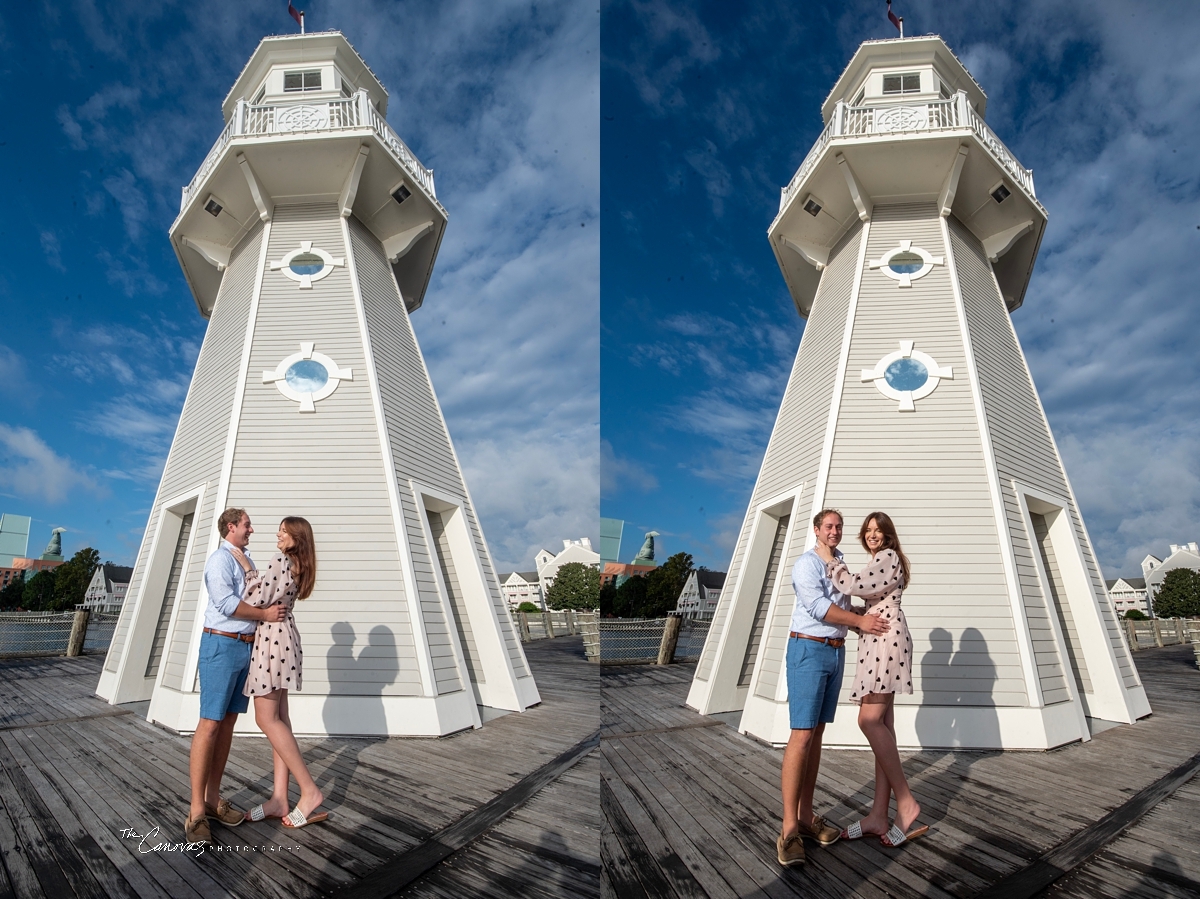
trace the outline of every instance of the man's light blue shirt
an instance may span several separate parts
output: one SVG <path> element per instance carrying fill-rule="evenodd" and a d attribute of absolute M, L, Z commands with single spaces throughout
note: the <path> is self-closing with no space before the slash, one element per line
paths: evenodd
<path fill-rule="evenodd" d="M 793 567 L 792 582 L 796 597 L 791 623 L 791 630 L 814 637 L 845 638 L 848 627 L 824 622 L 824 616 L 830 607 L 835 604 L 844 610 L 851 611 L 851 597 L 838 592 L 826 574 L 826 563 L 814 549 L 802 554 Z M 840 560 L 843 554 L 835 549 L 833 554 Z"/>
<path fill-rule="evenodd" d="M 253 633 L 258 621 L 234 618 L 233 615 L 242 599 L 245 586 L 245 576 L 241 566 L 231 551 L 235 548 L 224 539 L 207 561 L 204 570 L 204 580 L 208 596 L 208 601 L 204 615 L 204 626 L 214 630 L 248 634 Z M 247 551 L 243 551 L 253 568 L 255 566 Z"/>

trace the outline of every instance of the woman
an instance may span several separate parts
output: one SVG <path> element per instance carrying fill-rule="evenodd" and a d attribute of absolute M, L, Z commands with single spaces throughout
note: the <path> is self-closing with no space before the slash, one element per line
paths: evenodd
<path fill-rule="evenodd" d="M 287 606 L 287 614 L 280 623 L 261 622 L 256 630 L 250 669 L 243 692 L 254 699 L 256 721 L 272 745 L 274 766 L 273 794 L 267 802 L 252 809 L 249 816 L 253 822 L 278 817 L 286 827 L 296 828 L 326 820 L 328 813 L 312 813 L 324 801 L 304 762 L 292 730 L 288 709 L 288 690 L 301 688 L 302 649 L 292 610 L 295 600 L 309 597 L 315 584 L 316 564 L 313 534 L 309 521 L 300 517 L 285 517 L 281 523 L 277 535 L 278 552 L 272 559 L 265 573 L 254 571 L 243 554 L 235 553 L 246 574 L 244 602 L 257 608 L 279 603 Z M 289 773 L 294 776 L 300 789 L 300 797 L 295 807 L 288 811 Z"/>
<path fill-rule="evenodd" d="M 874 512 L 867 517 L 859 531 L 859 541 L 873 559 L 860 574 L 852 574 L 840 559 L 827 564 L 827 573 L 840 593 L 862 597 L 866 602 L 866 614 L 879 615 L 890 621 L 891 629 L 883 635 L 860 634 L 858 657 L 850 701 L 860 704 L 859 725 L 874 752 L 876 782 L 873 806 L 867 817 L 843 831 L 842 839 L 858 839 L 867 834 L 879 835 L 884 846 L 894 847 L 927 833 L 928 826 L 913 827 L 921 809 L 911 792 L 901 766 L 894 727 L 894 698 L 897 693 L 912 694 L 912 640 L 900 604 L 903 589 L 909 582 L 910 563 L 901 549 L 894 523 L 886 513 Z M 888 817 L 890 795 L 895 794 L 897 815 L 890 828 Z"/>

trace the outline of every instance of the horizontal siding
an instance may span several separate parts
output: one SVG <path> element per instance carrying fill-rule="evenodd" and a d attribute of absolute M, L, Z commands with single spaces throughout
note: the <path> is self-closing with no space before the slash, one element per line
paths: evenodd
<path fill-rule="evenodd" d="M 857 541 L 858 526 L 871 511 L 882 510 L 892 516 L 913 569 L 913 584 L 905 590 L 902 604 L 914 644 L 914 702 L 940 703 L 951 692 L 961 706 L 1026 705 L 1027 697 L 1004 565 L 950 267 L 941 264 L 906 289 L 877 269 L 863 271 L 824 502 L 843 511 L 847 527 L 842 548 L 853 571 L 865 566 L 869 558 Z M 860 373 L 899 348 L 902 340 L 914 340 L 914 348 L 953 369 L 954 379 L 942 380 L 931 395 L 916 402 L 916 412 L 900 413 L 897 401 L 883 396 L 872 382 L 862 382 Z M 939 216 L 933 204 L 909 204 L 874 208 L 866 263 L 907 240 L 936 256 L 946 257 Z M 943 664 L 934 643 L 950 640 L 956 664 Z M 961 659 L 973 659 L 977 677 L 966 676 Z M 848 701 L 852 677 L 844 680 L 841 701 Z M 847 656 L 847 669 L 853 671 L 855 656 Z"/>
<path fill-rule="evenodd" d="M 224 273 L 168 456 L 127 595 L 137 598 L 149 564 L 150 545 L 160 520 L 161 504 L 186 491 L 205 485 L 206 508 L 197 510 L 193 558 L 188 560 L 179 593 L 176 626 L 169 645 L 164 683 L 178 689 L 182 676 L 182 656 L 175 660 L 176 653 L 185 653 L 195 619 L 203 563 L 202 556 L 213 527 L 211 495 L 219 482 L 228 433 L 228 426 L 245 340 L 247 317 L 258 267 L 263 226 L 257 224 L 232 252 L 229 268 Z M 106 662 L 107 670 L 115 671 L 129 631 L 135 603 L 127 602 L 123 607 Z M 145 605 L 141 613 L 157 617 L 157 602 Z"/>
<path fill-rule="evenodd" d="M 260 568 L 274 555 L 277 522 L 287 515 L 304 516 L 313 525 L 318 561 L 317 583 L 312 596 L 296 605 L 296 618 L 305 655 L 305 692 L 353 695 L 421 695 L 422 689 L 377 421 L 375 417 L 356 302 L 348 268 L 343 265 L 305 291 L 279 271 L 267 271 L 263 280 L 229 488 L 229 504 L 247 508 L 257 528 L 250 547 Z M 281 360 L 299 351 L 301 342 L 315 342 L 315 350 L 353 372 L 353 380 L 342 381 L 331 396 L 318 402 L 314 414 L 300 414 L 299 405 L 262 380 L 262 372 L 275 369 Z M 345 257 L 340 217 L 333 203 L 275 207 L 267 261 L 280 259 L 306 239 L 335 257 Z"/>
<path fill-rule="evenodd" d="M 1115 612 L 1087 540 L 1081 517 L 1070 498 L 1069 486 L 1051 438 L 1048 422 L 1027 370 L 1015 331 L 991 274 L 990 265 L 977 239 L 952 216 L 948 221 L 979 378 L 1010 529 L 1027 614 L 1032 620 L 1046 617 L 1045 600 L 1036 576 L 1031 545 L 1011 481 L 1067 499 L 1072 523 L 1109 640 L 1126 687 L 1136 686 L 1137 680 L 1132 661 L 1121 636 Z M 1052 633 L 1047 629 L 1033 633 L 1035 653 L 1051 652 Z M 1043 680 L 1043 693 L 1057 695 L 1063 678 Z"/>
<path fill-rule="evenodd" d="M 509 661 L 517 677 L 531 676 L 507 610 L 477 517 L 453 453 L 449 433 L 439 407 L 406 310 L 378 240 L 355 218 L 348 219 L 354 258 L 379 386 L 380 401 L 389 432 L 394 468 L 404 494 L 408 478 L 461 501 L 468 529 L 484 572 L 485 585 L 500 629 Z M 422 572 L 428 571 L 428 583 L 432 599 L 436 599 L 435 583 L 432 577 L 432 554 L 425 547 L 420 564 Z M 424 533 L 416 540 L 410 527 L 410 543 L 416 556 L 418 547 L 424 547 Z M 422 586 L 422 608 L 427 599 Z"/>
<path fill-rule="evenodd" d="M 811 484 L 817 474 L 841 343 L 856 264 L 861 226 L 855 226 L 835 247 L 820 282 L 795 359 L 784 396 L 729 567 L 726 581 L 697 670 L 696 679 L 708 680 L 715 662 L 716 650 L 729 617 L 746 554 L 756 506 L 767 499 L 803 482 Z M 777 603 L 778 608 L 786 607 L 786 616 L 781 612 L 766 625 L 768 651 L 783 619 L 785 631 L 792 611 L 790 602 Z M 763 673 L 767 683 L 760 679 L 759 689 L 772 696 L 778 672 L 771 669 Z M 806 534 L 806 528 L 796 528 L 798 534 Z M 728 651 L 741 652 L 743 646 Z M 807 509 L 800 505 L 801 515 Z M 803 543 L 802 537 L 793 542 Z"/>

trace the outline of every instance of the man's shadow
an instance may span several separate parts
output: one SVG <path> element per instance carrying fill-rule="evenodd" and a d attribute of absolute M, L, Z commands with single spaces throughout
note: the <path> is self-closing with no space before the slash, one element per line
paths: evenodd
<path fill-rule="evenodd" d="M 323 720 L 327 738 L 307 753 L 312 761 L 327 760 L 324 770 L 314 777 L 328 804 L 334 806 L 344 803 L 363 751 L 387 739 L 387 721 L 382 696 L 384 689 L 394 683 L 399 672 L 399 660 L 393 631 L 384 625 L 373 626 L 368 636 L 367 645 L 355 654 L 356 632 L 349 622 L 337 622 L 332 627 L 333 642 L 326 654 L 329 692 L 323 707 Z M 348 720 L 352 722 L 353 732 L 348 732 Z"/>

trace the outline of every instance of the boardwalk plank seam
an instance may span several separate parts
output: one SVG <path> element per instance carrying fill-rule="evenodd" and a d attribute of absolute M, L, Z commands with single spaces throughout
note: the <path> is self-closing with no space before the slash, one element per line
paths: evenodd
<path fill-rule="evenodd" d="M 456 822 L 441 830 L 419 846 L 382 865 L 356 883 L 338 892 L 345 899 L 369 899 L 394 895 L 480 836 L 559 777 L 584 756 L 599 745 L 599 730 L 589 736 Z"/>

